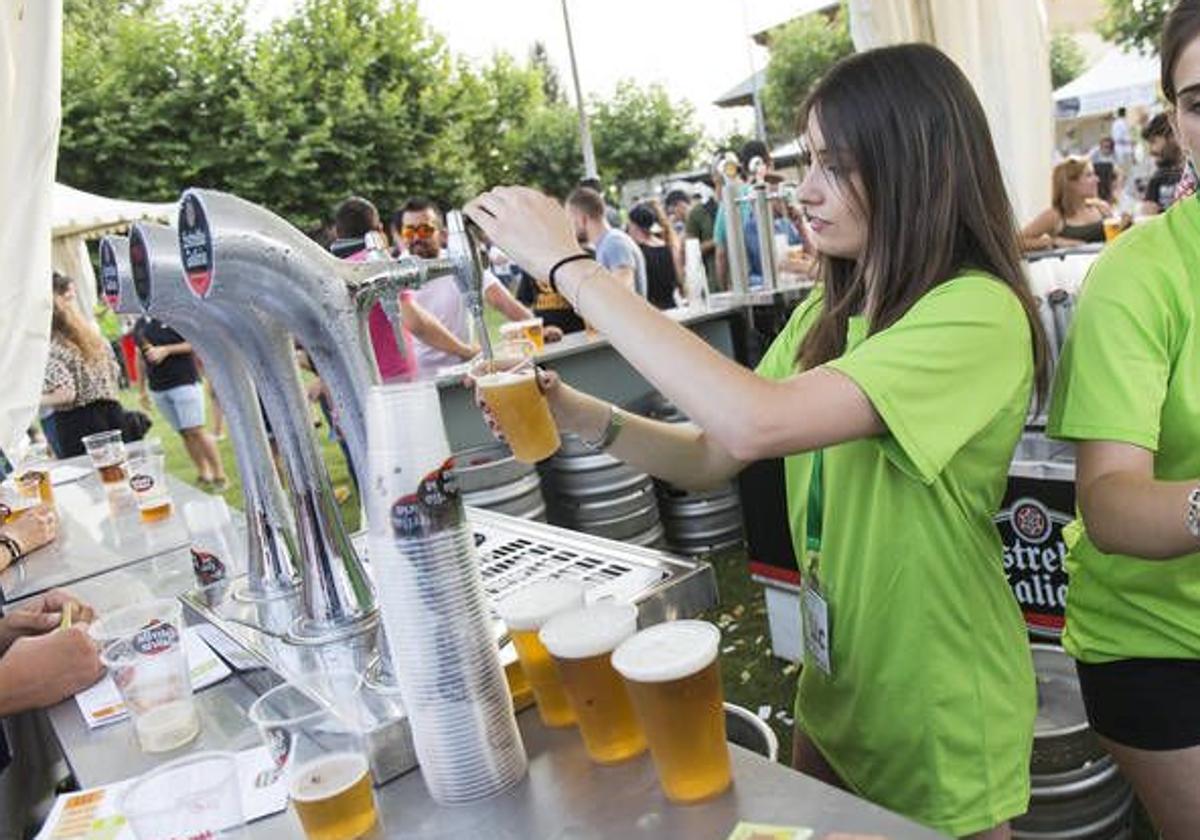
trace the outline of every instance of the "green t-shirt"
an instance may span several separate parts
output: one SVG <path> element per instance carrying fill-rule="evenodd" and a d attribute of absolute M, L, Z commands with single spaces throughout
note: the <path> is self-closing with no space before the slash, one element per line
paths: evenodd
<path fill-rule="evenodd" d="M 797 699 L 797 722 L 847 783 L 864 797 L 954 836 L 982 830 L 1026 811 L 1036 698 L 1030 651 L 1023 620 L 1002 569 L 1002 546 L 993 519 L 1003 497 L 1011 455 L 1023 428 L 1032 389 L 1032 352 L 1028 322 L 1018 299 L 994 277 L 968 273 L 927 292 L 896 324 L 867 338 L 864 318 L 851 318 L 846 353 L 827 365 L 857 382 L 885 421 L 889 433 L 824 449 L 822 540 L 819 569 L 820 588 L 829 605 L 832 677 L 811 664 L 803 669 Z M 797 346 L 820 312 L 819 293 L 800 305 L 757 369 L 761 375 L 779 380 L 794 375 Z M 797 557 L 805 556 L 806 514 L 812 454 L 785 458 L 789 519 Z"/>
<path fill-rule="evenodd" d="M 1200 275 L 1200 198 L 1179 202 L 1165 214 L 1128 231 L 1103 251 L 1087 278 L 1058 367 L 1048 431 L 1061 439 L 1119 441 L 1154 452 L 1154 478 L 1169 481 L 1200 478 Z M 1124 658 L 1200 658 L 1200 553 L 1165 561 L 1101 553 L 1084 532 L 1066 557 L 1069 577 L 1064 645 L 1075 658 L 1094 664 Z"/>

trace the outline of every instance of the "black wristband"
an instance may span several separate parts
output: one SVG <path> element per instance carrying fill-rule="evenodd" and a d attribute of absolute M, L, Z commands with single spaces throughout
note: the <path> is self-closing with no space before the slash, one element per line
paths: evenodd
<path fill-rule="evenodd" d="M 548 281 L 553 291 L 558 294 L 558 289 L 555 277 L 557 271 L 565 265 L 579 260 L 588 259 L 595 259 L 593 255 L 585 252 L 574 254 L 559 260 L 551 267 L 548 273 Z"/>

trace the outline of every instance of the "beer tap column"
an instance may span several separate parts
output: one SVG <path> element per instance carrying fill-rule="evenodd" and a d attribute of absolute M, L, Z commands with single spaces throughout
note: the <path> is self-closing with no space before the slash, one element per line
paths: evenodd
<path fill-rule="evenodd" d="M 727 267 L 732 291 L 744 295 L 748 290 L 748 262 L 744 234 L 738 202 L 738 193 L 742 183 L 739 177 L 739 163 L 737 157 L 731 151 L 715 159 L 713 169 L 714 181 L 721 184 L 721 205 L 724 210 L 725 220 Z"/>
<path fill-rule="evenodd" d="M 357 381 L 360 374 L 369 380 L 359 348 L 353 307 L 344 284 L 333 273 L 319 284 L 301 268 L 307 254 L 296 255 L 296 249 L 306 250 L 302 244 L 265 237 L 263 226 L 286 224 L 256 207 L 231 196 L 203 191 L 188 191 L 181 202 L 179 237 L 185 280 L 199 305 L 229 328 L 257 384 L 281 450 L 296 520 L 303 571 L 303 615 L 293 629 L 296 640 L 320 642 L 365 631 L 377 622 L 373 590 L 346 531 L 332 492 L 328 473 L 317 448 L 288 330 L 294 329 L 332 388 L 338 383 L 334 407 L 350 411 L 351 416 L 339 415 L 344 432 L 353 422 L 353 407 L 362 403 Z M 209 200 L 213 196 L 231 219 L 221 226 L 210 225 Z M 333 301 L 344 315 L 331 326 L 323 321 L 323 308 Z M 331 355 L 342 359 L 337 365 L 320 366 Z M 261 261 L 254 260 L 253 249 L 262 250 Z M 291 282 L 294 273 L 305 282 Z M 326 255 L 314 244 L 320 258 Z"/>

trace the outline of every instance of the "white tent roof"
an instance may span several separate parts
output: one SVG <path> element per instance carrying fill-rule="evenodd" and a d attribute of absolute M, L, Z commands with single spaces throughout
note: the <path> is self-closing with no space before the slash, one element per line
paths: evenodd
<path fill-rule="evenodd" d="M 1121 106 L 1149 106 L 1156 101 L 1159 83 L 1159 59 L 1155 56 L 1144 56 L 1113 48 L 1095 65 L 1074 80 L 1054 91 L 1055 116 L 1060 119 L 1079 118 L 1110 112 Z"/>
<path fill-rule="evenodd" d="M 97 237 L 105 233 L 121 230 L 133 222 L 143 220 L 169 222 L 175 213 L 176 203 L 147 203 L 109 198 L 84 192 L 57 182 L 52 193 L 52 237 L 57 238 L 74 235 Z"/>

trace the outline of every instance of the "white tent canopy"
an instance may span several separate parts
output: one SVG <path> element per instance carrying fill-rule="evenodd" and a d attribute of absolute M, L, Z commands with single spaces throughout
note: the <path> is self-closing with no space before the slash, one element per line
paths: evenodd
<path fill-rule="evenodd" d="M 911 41 L 923 41 L 937 45 L 960 66 L 975 88 L 986 111 L 1008 189 L 1018 219 L 1029 218 L 1048 204 L 1053 130 L 1053 121 L 1049 109 L 1037 105 L 1050 97 L 1049 38 L 1044 0 L 850 0 L 850 29 L 857 50 Z"/>
<path fill-rule="evenodd" d="M 52 236 L 58 238 L 69 236 L 80 236 L 95 238 L 107 233 L 120 231 L 133 222 L 141 220 L 169 222 L 175 211 L 175 203 L 148 203 L 115 199 L 88 193 L 60 183 L 55 183 L 52 195 L 51 214 Z"/>
<path fill-rule="evenodd" d="M 175 211 L 175 203 L 148 203 L 115 199 L 89 193 L 55 182 L 51 196 L 51 223 L 52 235 L 51 268 L 77 281 L 76 288 L 84 310 L 90 313 L 95 302 L 95 274 L 85 241 L 109 233 L 122 231 L 134 222 L 144 220 L 169 222 Z"/>
<path fill-rule="evenodd" d="M 1079 118 L 1108 113 L 1119 107 L 1150 106 L 1156 101 L 1159 83 L 1159 59 L 1155 56 L 1144 56 L 1113 48 L 1095 65 L 1074 80 L 1054 91 L 1055 115 L 1059 119 Z"/>

